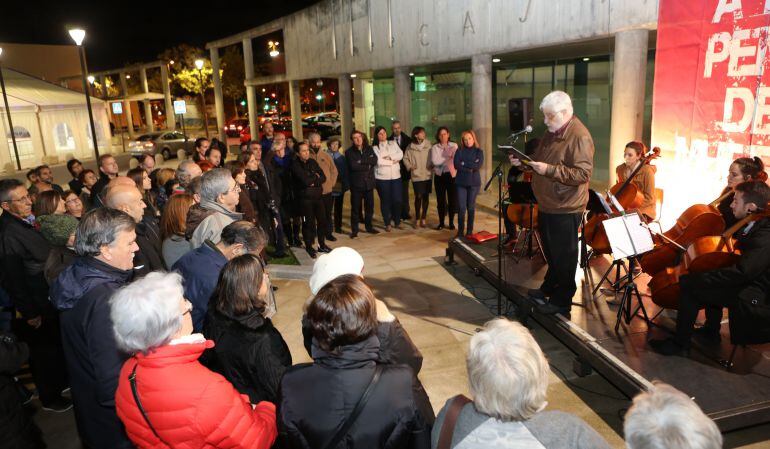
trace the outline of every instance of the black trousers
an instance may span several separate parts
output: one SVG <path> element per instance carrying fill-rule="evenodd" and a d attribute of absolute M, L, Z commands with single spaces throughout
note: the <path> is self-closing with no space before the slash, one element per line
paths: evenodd
<path fill-rule="evenodd" d="M 361 212 L 361 205 L 363 200 L 364 206 L 364 223 L 367 230 L 373 229 L 373 225 L 372 223 L 374 203 L 373 189 L 369 190 L 361 190 L 351 189 L 351 232 L 356 234 L 359 230 L 359 220 Z"/>
<path fill-rule="evenodd" d="M 306 249 L 312 248 L 314 241 L 317 239 L 319 246 L 325 246 L 326 226 L 326 213 L 322 199 L 309 199 L 301 198 L 302 222 L 302 234 Z"/>
<path fill-rule="evenodd" d="M 401 219 L 407 219 L 410 215 L 409 192 L 409 187 L 410 181 L 402 176 L 402 208 Z"/>
<path fill-rule="evenodd" d="M 539 212 L 538 219 L 538 230 L 540 234 L 548 266 L 544 281 L 540 288 L 545 293 L 550 295 L 550 303 L 564 309 L 569 309 L 574 295 L 577 289 L 575 277 L 578 261 L 579 250 L 578 245 L 578 231 L 582 217 L 582 213 L 552 214 Z"/>
<path fill-rule="evenodd" d="M 735 289 L 725 288 L 713 288 L 707 289 L 689 288 L 685 285 L 682 286 L 676 325 L 675 339 L 680 345 L 689 347 L 694 325 L 700 309 L 705 307 L 706 322 L 705 327 L 709 332 L 716 333 L 720 332 L 723 308 L 733 306 L 737 301 L 737 293 Z"/>
<path fill-rule="evenodd" d="M 322 233 L 321 229 L 323 229 L 324 236 L 328 238 L 332 235 L 332 211 L 334 203 L 334 199 L 331 193 L 322 195 L 322 200 L 324 208 L 325 216 L 325 227 L 319 229 L 318 233 L 321 234 Z"/>
<path fill-rule="evenodd" d="M 51 313 L 42 315 L 42 325 L 36 329 L 28 325 L 25 320 L 18 320 L 14 323 L 15 329 L 20 339 L 28 344 L 30 351 L 30 356 L 29 360 L 31 373 L 39 394 L 40 401 L 45 405 L 60 398 L 62 390 L 69 387 L 69 380 L 63 353 L 58 315 L 55 311 Z"/>
<path fill-rule="evenodd" d="M 345 193 L 343 192 L 338 196 L 334 196 L 333 207 L 333 223 L 334 231 L 338 231 L 341 230 L 342 222 L 342 213 L 344 205 L 344 199 Z M 329 227 L 332 228 L 332 224 L 330 221 Z"/>
<path fill-rule="evenodd" d="M 448 213 L 450 226 L 454 224 L 454 218 L 457 211 L 457 197 L 454 180 L 450 173 L 445 173 L 440 176 L 435 176 L 434 181 L 436 192 L 439 221 L 441 225 L 445 225 L 445 217 Z"/>

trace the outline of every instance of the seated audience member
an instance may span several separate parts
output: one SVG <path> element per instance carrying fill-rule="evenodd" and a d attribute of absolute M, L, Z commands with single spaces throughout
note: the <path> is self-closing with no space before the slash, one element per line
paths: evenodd
<path fill-rule="evenodd" d="M 263 401 L 276 402 L 281 378 L 284 372 L 292 363 L 290 351 L 282 336 L 265 315 L 266 306 L 269 302 L 270 287 L 267 273 L 261 260 L 255 255 L 245 254 L 229 261 L 224 267 L 209 307 L 205 332 L 206 337 L 216 343 L 209 353 L 211 357 L 206 364 L 213 370 L 222 374 L 242 393 L 248 395 L 251 403 Z"/>
<path fill-rule="evenodd" d="M 75 234 L 79 221 L 74 217 L 67 215 L 45 215 L 38 218 L 41 234 L 48 241 L 51 246 L 51 250 L 46 261 L 44 269 L 44 274 L 49 286 L 53 284 L 60 273 L 66 268 L 72 264 L 77 256 L 74 250 Z"/>
<path fill-rule="evenodd" d="M 73 191 L 76 195 L 80 195 L 82 190 L 83 185 L 79 178 L 80 173 L 84 170 L 82 163 L 77 159 L 71 159 L 67 162 L 66 166 L 73 179 L 69 181 L 68 185 L 71 191 Z"/>
<path fill-rule="evenodd" d="M 233 222 L 242 219 L 242 214 L 235 212 L 239 202 L 240 188 L 232 177 L 230 171 L 226 169 L 214 169 L 201 176 L 200 208 L 206 213 L 206 217 L 202 219 L 192 231 L 191 240 L 193 247 L 197 248 L 207 240 L 218 243 L 223 228 Z M 188 219 L 188 228 L 191 224 Z"/>
<path fill-rule="evenodd" d="M 191 304 L 183 297 L 182 278 L 176 273 L 154 272 L 116 292 L 110 302 L 110 315 L 118 347 L 132 356 L 122 367 L 115 399 L 117 413 L 124 425 L 131 441 L 139 448 L 242 448 L 269 449 L 276 438 L 275 405 L 266 401 L 251 405 L 245 396 L 239 394 L 227 380 L 204 367 L 198 360 L 204 350 L 215 345 L 200 334 L 194 334 L 190 316 Z"/>
<path fill-rule="evenodd" d="M 64 191 L 63 197 L 65 210 L 67 215 L 71 216 L 79 220 L 85 212 L 84 204 L 82 202 L 79 196 L 72 190 Z"/>
<path fill-rule="evenodd" d="M 627 412 L 624 419 L 624 432 L 627 449 L 721 449 L 723 441 L 722 435 L 714 422 L 706 416 L 691 398 L 667 384 L 656 382 L 652 389 L 636 396 L 631 407 Z"/>
<path fill-rule="evenodd" d="M 432 434 L 432 447 L 437 448 L 447 412 L 454 402 L 465 399 L 451 433 L 451 448 L 484 449 L 489 448 L 602 449 L 611 447 L 599 434 L 579 418 L 561 411 L 545 411 L 550 368 L 539 346 L 527 329 L 519 323 L 500 318 L 488 322 L 482 331 L 471 338 L 467 362 L 468 377 L 473 402 L 462 396 L 449 399 L 438 415 Z"/>
<path fill-rule="evenodd" d="M 378 362 L 389 364 L 404 364 L 410 366 L 416 375 L 420 372 L 423 360 L 423 356 L 399 321 L 389 310 L 383 301 L 376 299 L 377 328 L 376 332 L 380 341 Z M 363 278 L 364 261 L 361 255 L 354 249 L 347 247 L 340 247 L 333 250 L 328 254 L 323 255 L 315 261 L 309 283 L 311 292 L 313 296 L 330 281 L 342 275 L 353 274 Z M 302 330 L 305 349 L 311 354 L 312 331 L 307 316 L 303 314 L 302 321 Z M 306 302 L 305 309 L 310 304 L 312 297 Z"/>
<path fill-rule="evenodd" d="M 202 171 L 196 162 L 189 160 L 185 160 L 180 163 L 176 171 L 176 176 L 180 186 L 184 190 L 191 180 L 201 176 L 202 175 Z"/>
<path fill-rule="evenodd" d="M 43 440 L 41 431 L 33 420 L 30 411 L 25 409 L 22 396 L 19 392 L 15 376 L 27 361 L 29 356 L 29 348 L 25 343 L 18 341 L 14 335 L 8 332 L 0 330 L 0 405 L 0 432 L 3 436 L 3 447 L 9 449 L 42 449 L 47 447 Z"/>
<path fill-rule="evenodd" d="M 173 266 L 173 270 L 179 272 L 184 280 L 185 296 L 193 305 L 192 316 L 195 332 L 202 331 L 210 299 L 215 289 L 222 269 L 228 261 L 238 256 L 249 253 L 257 255 L 264 249 L 266 238 L 263 231 L 252 223 L 241 220 L 231 223 L 221 231 L 221 238 L 216 244 L 209 240 L 205 240 L 203 244 L 180 258 Z"/>
<path fill-rule="evenodd" d="M 136 242 L 136 221 L 124 212 L 109 208 L 98 208 L 85 214 L 81 220 L 76 231 L 75 248 L 78 257 L 75 262 L 61 273 L 51 288 L 50 299 L 60 312 L 62 337 L 65 350 L 66 365 L 70 375 L 72 393 L 79 436 L 84 446 L 94 448 L 133 448 L 115 411 L 115 395 L 120 369 L 127 357 L 118 350 L 113 332 L 108 301 L 114 292 L 133 278 L 134 254 L 138 249 Z"/>
<path fill-rule="evenodd" d="M 193 195 L 186 193 L 180 193 L 171 197 L 163 211 L 160 223 L 160 234 L 162 241 L 162 252 L 164 261 L 167 267 L 173 266 L 179 258 L 188 253 L 192 248 L 191 244 L 185 237 L 186 223 L 186 219 L 189 209 L 194 203 Z"/>
<path fill-rule="evenodd" d="M 91 190 L 98 180 L 94 171 L 89 169 L 84 169 L 80 174 L 78 178 L 82 185 L 81 192 L 79 196 L 83 204 L 86 211 L 93 208 L 92 195 Z"/>
<path fill-rule="evenodd" d="M 104 193 L 104 202 L 106 207 L 123 211 L 132 217 L 136 222 L 136 242 L 139 248 L 134 261 L 137 276 L 145 275 L 151 271 L 162 270 L 166 268 L 163 261 L 159 228 L 154 223 L 143 220 L 145 205 L 140 192 L 129 178 L 119 178 L 112 181 Z M 120 179 L 129 179 L 130 184 L 126 184 Z"/>
<path fill-rule="evenodd" d="M 60 194 L 55 189 L 39 192 L 32 208 L 32 213 L 37 217 L 56 214 L 61 215 L 66 212 L 64 202 Z"/>
<path fill-rule="evenodd" d="M 303 448 L 338 447 L 337 443 L 344 440 L 344 447 L 367 448 L 428 448 L 430 444 L 430 425 L 419 398 L 414 395 L 414 374 L 407 366 L 378 364 L 379 341 L 376 335 L 377 322 L 375 297 L 369 288 L 358 275 L 343 275 L 327 283 L 309 304 L 307 314 L 313 337 L 312 349 L 313 363 L 294 366 L 287 370 L 281 382 L 278 423 L 280 447 Z M 337 431 L 349 417 L 359 400 L 368 391 L 367 401 L 345 435 Z"/>
<path fill-rule="evenodd" d="M 49 186 L 54 190 L 61 195 L 63 192 L 63 190 L 58 184 L 54 183 L 54 179 L 52 169 L 47 165 L 41 165 L 35 168 L 37 175 L 38 180 L 35 185 L 40 192 L 47 190 Z"/>

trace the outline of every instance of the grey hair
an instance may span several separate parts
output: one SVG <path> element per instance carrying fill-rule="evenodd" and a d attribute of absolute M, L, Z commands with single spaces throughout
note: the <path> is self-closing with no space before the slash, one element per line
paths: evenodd
<path fill-rule="evenodd" d="M 554 112 L 565 111 L 570 115 L 573 113 L 573 108 L 571 99 L 567 93 L 557 90 L 551 92 L 544 97 L 540 105 L 540 110 L 542 111 L 546 108 L 551 108 Z"/>
<path fill-rule="evenodd" d="M 104 207 L 91 210 L 82 217 L 76 230 L 75 245 L 75 252 L 80 256 L 97 256 L 101 254 L 101 250 L 103 246 L 111 246 L 115 241 L 120 233 L 134 231 L 136 226 L 135 220 L 125 212 L 115 209 Z"/>
<path fill-rule="evenodd" d="M 198 176 L 189 181 L 185 187 L 185 192 L 193 194 L 200 194 L 202 182 L 202 176 Z"/>
<path fill-rule="evenodd" d="M 651 389 L 636 396 L 631 407 L 625 415 L 624 430 L 626 445 L 628 449 L 665 449 L 669 448 L 690 449 L 721 449 L 723 442 L 722 435 L 714 422 L 704 414 L 695 402 L 686 395 L 668 384 L 656 382 Z"/>
<path fill-rule="evenodd" d="M 0 203 L 4 202 L 8 202 L 12 201 L 11 191 L 25 184 L 15 179 L 10 179 L 6 179 L 0 180 Z"/>
<path fill-rule="evenodd" d="M 221 230 L 221 240 L 225 245 L 230 246 L 241 243 L 249 253 L 259 253 L 265 246 L 267 242 L 267 235 L 261 228 L 248 221 L 242 220 L 231 222 Z"/>
<path fill-rule="evenodd" d="M 206 172 L 202 176 L 201 188 L 200 192 L 201 198 L 215 203 L 220 194 L 226 194 L 230 188 L 230 183 L 232 180 L 232 175 L 230 170 L 222 168 L 216 168 Z"/>
<path fill-rule="evenodd" d="M 308 142 L 312 140 L 313 138 L 317 137 L 319 140 L 320 142 L 321 138 L 321 137 L 319 133 L 315 132 L 310 132 L 307 138 Z"/>
<path fill-rule="evenodd" d="M 548 384 L 549 365 L 541 349 L 528 330 L 519 323 L 503 319 L 495 319 L 485 324 L 484 330 L 471 337 L 469 352 L 467 358 L 467 368 L 470 386 L 476 409 L 480 412 L 503 421 L 520 421 L 529 419 L 546 405 L 546 392 Z"/>
<path fill-rule="evenodd" d="M 167 344 L 182 326 L 182 318 L 179 305 L 184 296 L 181 274 L 174 272 L 169 273 L 157 271 L 150 273 L 144 277 L 129 284 L 116 291 L 110 299 L 110 316 L 117 345 L 122 350 L 131 354 L 142 352 L 146 353 L 150 350 Z"/>
<path fill-rule="evenodd" d="M 186 160 L 181 162 L 178 166 L 176 173 L 177 179 L 180 183 L 185 184 L 189 183 L 191 174 L 188 169 L 191 165 L 198 165 L 194 161 L 190 160 Z"/>

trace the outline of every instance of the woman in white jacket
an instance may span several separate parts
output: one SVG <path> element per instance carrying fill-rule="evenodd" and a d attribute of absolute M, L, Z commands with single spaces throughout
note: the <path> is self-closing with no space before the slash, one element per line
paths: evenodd
<path fill-rule="evenodd" d="M 400 229 L 402 202 L 402 187 L 399 161 L 403 160 L 403 153 L 399 146 L 393 141 L 389 141 L 386 129 L 381 126 L 376 126 L 374 134 L 374 151 L 377 156 L 377 165 L 375 171 L 376 188 L 380 197 L 381 209 L 386 232 L 391 232 L 391 220 L 396 229 Z"/>

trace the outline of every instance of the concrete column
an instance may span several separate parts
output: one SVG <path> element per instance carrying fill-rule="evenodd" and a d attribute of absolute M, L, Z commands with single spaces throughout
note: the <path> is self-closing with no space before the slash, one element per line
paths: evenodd
<path fill-rule="evenodd" d="M 106 105 L 107 113 L 109 121 L 114 124 L 114 119 L 111 106 L 109 100 L 107 85 L 106 83 L 107 77 L 106 75 L 100 75 L 100 83 L 103 89 L 102 99 L 105 101 Z"/>
<path fill-rule="evenodd" d="M 344 148 L 351 146 L 350 135 L 353 129 L 353 108 L 350 75 L 346 73 L 338 76 L 338 99 L 340 107 L 341 125 L 341 135 L 343 147 Z"/>
<path fill-rule="evenodd" d="M 292 132 L 294 137 L 299 141 L 303 140 L 301 109 L 301 96 L 299 80 L 293 80 L 288 82 L 289 86 L 289 90 L 290 108 L 292 124 Z"/>
<path fill-rule="evenodd" d="M 210 58 L 213 72 L 212 75 L 214 90 L 215 107 L 219 138 L 226 142 L 227 137 L 225 131 L 225 118 L 222 85 L 219 70 L 220 72 L 220 61 L 218 48 L 210 48 Z"/>
<path fill-rule="evenodd" d="M 161 82 L 165 99 L 166 121 L 166 128 L 170 130 L 175 130 L 176 117 L 174 112 L 173 103 L 170 91 L 169 76 L 167 64 L 161 64 Z"/>
<path fill-rule="evenodd" d="M 411 124 L 411 81 L 408 67 L 398 67 L 394 69 L 394 78 L 396 113 L 396 119 L 400 121 L 404 132 L 409 132 Z M 388 124 L 377 124 L 388 127 L 389 128 Z"/>
<path fill-rule="evenodd" d="M 151 103 L 149 99 L 143 101 L 145 114 L 145 120 L 147 132 L 154 132 L 154 125 L 152 113 Z M 146 68 L 142 68 L 140 71 L 140 79 L 143 90 L 145 94 L 149 94 L 149 88 L 147 78 Z"/>
<path fill-rule="evenodd" d="M 640 140 L 642 136 L 646 79 L 646 70 L 648 46 L 648 30 L 644 29 L 620 31 L 615 34 L 615 57 L 613 67 L 610 146 L 609 151 L 609 172 L 610 186 L 617 181 L 615 167 L 624 162 L 623 154 L 625 144 L 633 140 Z"/>
<path fill-rule="evenodd" d="M 128 133 L 130 139 L 135 139 L 135 133 L 133 127 L 133 121 L 130 101 L 128 99 L 128 94 L 126 76 L 126 72 L 120 72 L 121 91 L 124 97 L 123 105 L 123 109 L 124 116 L 126 120 Z"/>
<path fill-rule="evenodd" d="M 481 173 L 482 181 L 486 180 L 491 174 L 493 166 L 492 159 L 495 149 L 493 148 L 492 129 L 493 125 L 492 120 L 493 97 L 492 92 L 492 63 L 490 54 L 472 55 L 472 115 L 473 119 L 472 126 L 478 139 L 478 145 L 484 152 L 484 166 Z"/>
<path fill-rule="evenodd" d="M 254 79 L 254 65 L 252 43 L 250 37 L 242 40 L 244 60 L 246 87 L 249 124 L 252 140 L 259 140 L 259 132 L 257 112 L 256 87 L 247 83 Z"/>
<path fill-rule="evenodd" d="M 359 130 L 368 134 L 367 130 L 368 126 L 366 120 L 366 107 L 364 93 L 364 81 L 360 78 L 355 78 L 352 83 L 353 87 L 353 101 L 355 113 L 355 129 Z"/>

